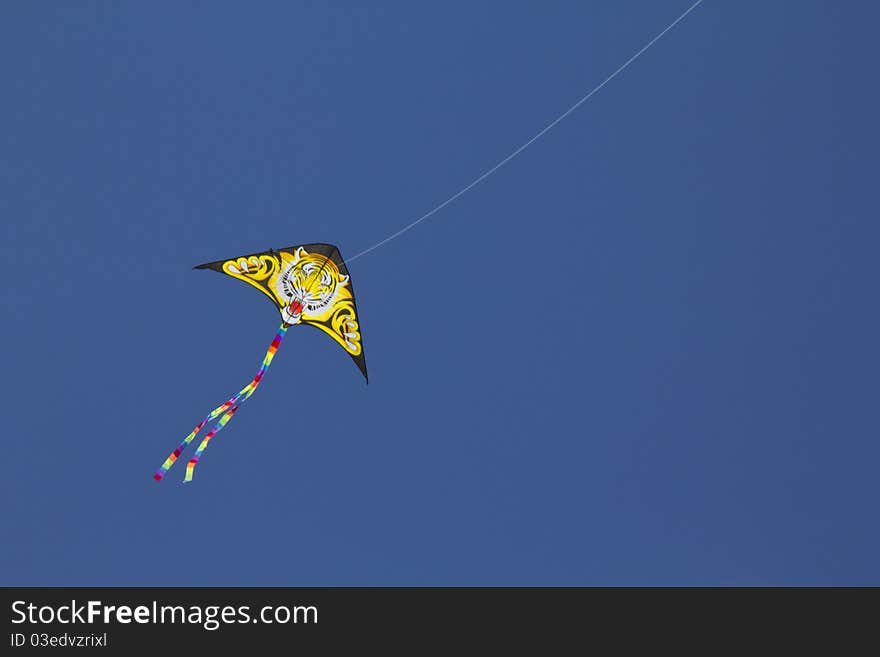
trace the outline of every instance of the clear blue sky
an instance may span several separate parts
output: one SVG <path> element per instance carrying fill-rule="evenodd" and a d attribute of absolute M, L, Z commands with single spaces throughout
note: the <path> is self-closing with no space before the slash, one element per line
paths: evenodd
<path fill-rule="evenodd" d="M 371 384 L 337 346 L 313 329 L 292 328 L 261 388 L 205 453 L 193 484 L 183 485 L 181 463 L 158 485 L 151 473 L 200 418 L 250 379 L 277 327 L 278 315 L 257 292 L 193 264 L 298 242 L 325 241 L 352 255 L 386 236 L 473 180 L 602 80 L 687 8 L 687 0 L 596 2 L 412 2 L 13 3 L 0 10 L 0 257 L 5 268 L 1 333 L 3 376 L 0 585 L 880 584 L 880 530 L 877 525 L 878 429 L 876 150 L 869 149 L 877 100 L 872 40 L 879 11 L 820 2 L 706 2 L 589 102 L 493 177 L 403 237 L 352 263 Z"/>

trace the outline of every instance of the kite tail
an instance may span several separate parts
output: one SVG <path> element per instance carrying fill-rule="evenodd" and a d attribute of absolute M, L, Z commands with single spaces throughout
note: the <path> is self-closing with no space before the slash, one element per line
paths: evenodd
<path fill-rule="evenodd" d="M 154 475 L 154 479 L 158 481 L 161 480 L 183 451 L 207 423 L 234 405 L 242 393 L 241 392 L 220 406 L 215 409 L 199 423 L 187 437 L 177 446 Z"/>
<path fill-rule="evenodd" d="M 212 438 L 221 430 L 222 430 L 240 406 L 233 406 L 230 410 L 223 415 L 214 427 L 206 435 L 201 443 L 198 447 L 192 459 L 187 464 L 184 482 L 189 482 L 193 480 L 194 469 L 200 458 L 202 453 L 205 449 Z"/>
<path fill-rule="evenodd" d="M 159 482 L 179 457 L 182 452 L 205 425 L 216 417 L 221 416 L 215 426 L 206 436 L 198 448 L 193 458 L 187 465 L 186 481 L 191 481 L 194 467 L 211 438 L 224 427 L 238 409 L 239 405 L 250 397 L 259 385 L 289 327 L 287 324 L 282 324 L 267 351 L 260 368 L 252 380 L 234 396 L 210 412 L 177 447 L 154 474 L 154 479 Z"/>

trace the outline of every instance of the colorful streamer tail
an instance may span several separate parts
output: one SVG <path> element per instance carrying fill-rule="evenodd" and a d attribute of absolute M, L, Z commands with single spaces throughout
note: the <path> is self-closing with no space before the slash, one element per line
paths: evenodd
<path fill-rule="evenodd" d="M 154 474 L 154 480 L 160 481 L 194 438 L 207 424 L 219 416 L 219 420 L 206 435 L 197 449 L 192 459 L 188 462 L 184 482 L 192 481 L 194 469 L 209 442 L 219 431 L 223 429 L 238 409 L 240 405 L 250 398 L 259 385 L 288 329 L 288 324 L 282 324 L 267 351 L 260 368 L 252 380 L 234 396 L 210 412 L 177 447 Z"/>

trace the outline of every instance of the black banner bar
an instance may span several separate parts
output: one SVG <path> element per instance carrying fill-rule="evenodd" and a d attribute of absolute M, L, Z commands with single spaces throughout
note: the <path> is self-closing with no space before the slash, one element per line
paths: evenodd
<path fill-rule="evenodd" d="M 438 645 L 463 648 L 508 646 L 516 648 L 586 647 L 612 640 L 616 648 L 660 641 L 665 644 L 695 639 L 712 629 L 717 637 L 737 642 L 745 636 L 784 637 L 793 620 L 799 638 L 828 625 L 846 609 L 845 622 L 853 630 L 861 624 L 859 619 L 874 619 L 878 589 L 683 589 L 505 588 L 7 588 L 2 589 L 6 632 L 3 653 L 12 655 L 36 649 L 65 650 L 72 648 L 103 651 L 107 654 L 188 649 L 200 650 L 315 649 L 326 655 L 331 646 L 378 648 L 396 646 L 410 649 L 417 654 Z"/>

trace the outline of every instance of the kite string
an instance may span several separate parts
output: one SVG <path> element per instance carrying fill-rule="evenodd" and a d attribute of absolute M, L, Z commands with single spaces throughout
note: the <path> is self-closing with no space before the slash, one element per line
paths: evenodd
<path fill-rule="evenodd" d="M 245 391 L 230 409 L 223 414 L 212 429 L 208 432 L 187 464 L 184 482 L 192 481 L 195 467 L 198 463 L 202 454 L 214 436 L 223 429 L 242 404 L 250 398 L 255 392 L 272 362 L 275 354 L 289 327 L 287 323 L 283 323 L 269 347 L 259 370 L 251 382 L 245 387 Z"/>
<path fill-rule="evenodd" d="M 158 481 L 162 479 L 170 468 L 176 461 L 182 452 L 207 423 L 232 408 L 233 414 L 242 401 L 250 396 L 259 384 L 274 356 L 288 328 L 288 324 L 282 324 L 268 349 L 260 368 L 252 380 L 234 396 L 210 412 L 177 447 L 154 474 L 154 479 Z M 220 430 L 215 426 L 214 434 Z M 223 422 L 223 426 L 228 422 L 228 418 Z M 200 451 L 205 450 L 202 445 Z M 203 445 L 207 444 L 203 440 Z"/>
<path fill-rule="evenodd" d="M 697 0 L 690 7 L 626 61 L 598 85 L 595 87 L 513 152 L 460 190 L 418 218 L 392 234 L 364 250 L 345 260 L 346 264 L 351 262 L 365 255 L 402 235 L 427 219 L 478 185 L 516 157 L 523 151 L 537 141 L 589 99 L 624 70 L 701 4 L 704 0 Z"/>

